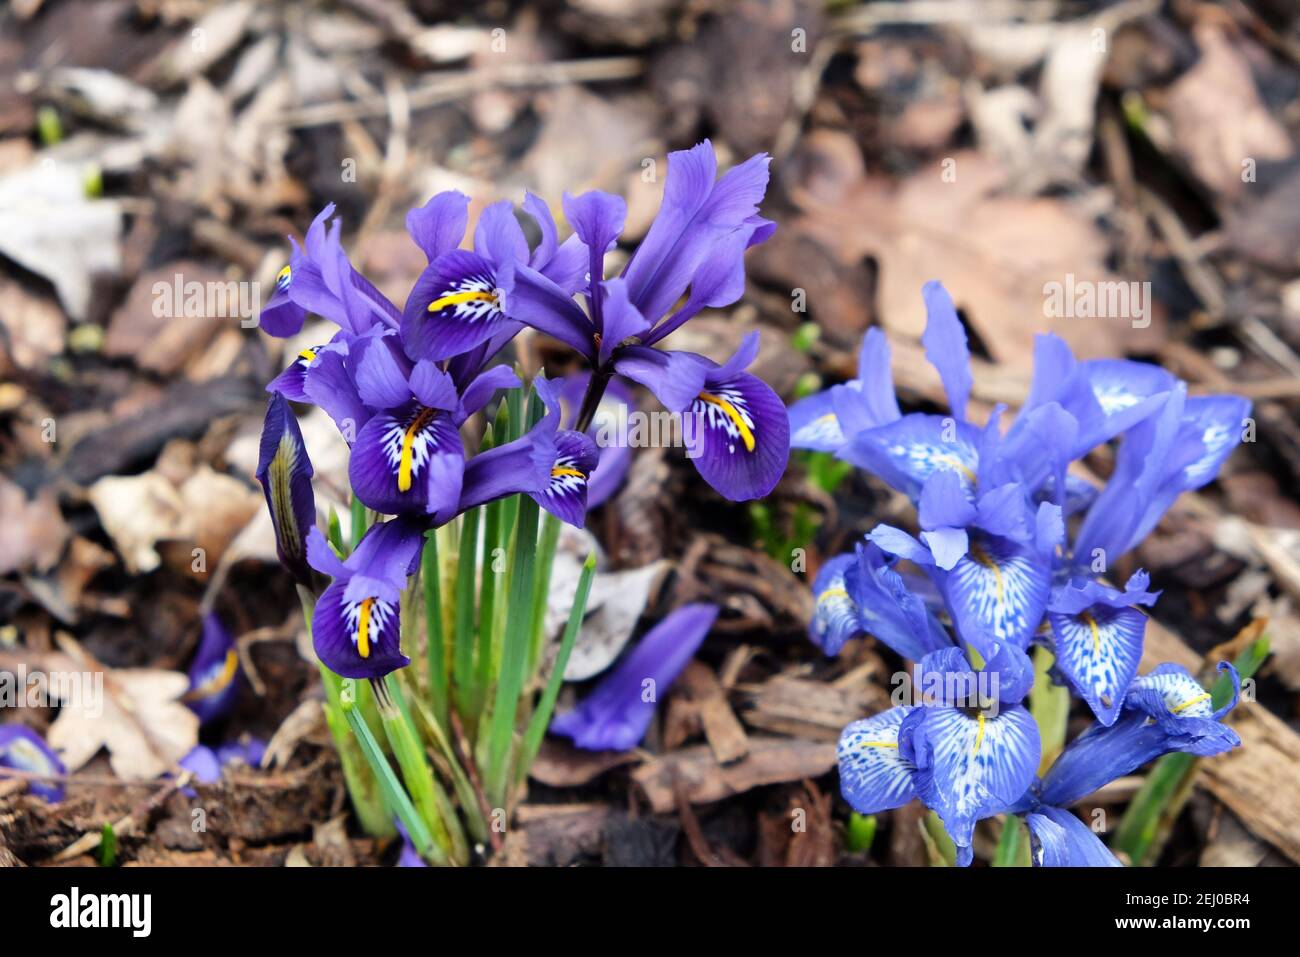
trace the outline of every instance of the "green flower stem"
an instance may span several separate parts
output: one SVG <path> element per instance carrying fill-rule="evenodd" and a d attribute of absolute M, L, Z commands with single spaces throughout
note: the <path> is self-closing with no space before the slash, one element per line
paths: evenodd
<path fill-rule="evenodd" d="M 930 811 L 918 823 L 923 841 L 930 859 L 930 866 L 954 867 L 956 863 L 956 846 L 948 834 L 937 812 Z"/>
<path fill-rule="evenodd" d="M 528 771 L 537 754 L 546 729 L 549 724 L 562 683 L 564 673 L 583 619 L 595 571 L 595 557 L 592 553 L 585 561 L 576 590 L 570 614 L 548 682 L 526 731 L 520 750 L 515 773 L 516 786 L 522 786 L 527 776 Z"/>
<path fill-rule="evenodd" d="M 449 863 L 446 852 L 436 844 L 428 827 L 394 773 L 362 715 L 353 705 L 355 701 L 355 683 L 346 678 L 340 697 L 341 709 L 366 760 L 377 781 L 389 808 L 401 821 L 414 847 L 428 862 L 441 865 Z"/>
<path fill-rule="evenodd" d="M 323 705 L 328 728 L 338 753 L 346 787 L 353 807 L 365 833 L 377 838 L 390 838 L 396 834 L 390 815 L 386 812 L 378 784 L 369 769 L 355 737 L 350 732 L 340 702 L 342 679 L 318 662 L 325 694 Z M 316 598 L 306 587 L 299 585 L 298 590 L 307 627 L 310 632 Z"/>
<path fill-rule="evenodd" d="M 427 650 L 427 664 L 430 701 L 435 720 L 445 723 L 448 710 L 449 692 L 442 611 L 440 572 L 436 530 L 426 532 L 421 562 L 421 574 L 423 591 Z"/>
<path fill-rule="evenodd" d="M 353 495 L 350 504 L 351 513 L 350 530 L 350 551 L 355 551 L 366 531 L 368 524 L 366 506 Z"/>
<path fill-rule="evenodd" d="M 523 687 L 531 634 L 532 613 L 531 590 L 534 584 L 535 560 L 539 506 L 530 498 L 521 495 L 518 506 L 518 519 L 509 585 L 509 599 L 502 660 L 494 697 L 488 732 L 487 765 L 484 777 L 485 792 L 493 807 L 506 808 L 509 798 L 508 758 L 515 732 L 515 722 L 519 699 Z"/>
<path fill-rule="evenodd" d="M 1026 827 L 1018 815 L 1010 814 L 1004 816 L 1002 829 L 992 862 L 992 866 L 1001 867 L 1026 867 L 1031 865 L 1031 848 Z"/>
<path fill-rule="evenodd" d="M 545 622 L 554 559 L 561 528 L 559 520 L 548 512 L 542 517 L 541 536 L 537 554 L 536 579 L 532 595 L 531 622 L 531 639 L 527 669 L 527 675 L 534 675 L 539 667 L 542 651 L 546 641 Z"/>
<path fill-rule="evenodd" d="M 429 828 L 433 840 L 456 865 L 468 864 L 469 850 L 455 810 L 442 787 L 434 776 L 425 754 L 424 748 L 408 711 L 398 680 L 391 674 L 385 678 L 383 686 L 384 694 L 379 703 L 380 718 L 414 804 Z"/>
<path fill-rule="evenodd" d="M 414 708 L 414 714 L 425 731 L 428 739 L 442 756 L 471 836 L 477 843 L 487 843 L 490 836 L 487 823 L 480 806 L 479 797 L 457 750 L 453 748 L 448 733 L 434 718 L 425 703 L 417 698 L 409 699 Z"/>
<path fill-rule="evenodd" d="M 498 613 L 498 582 L 503 577 L 497 566 L 497 554 L 505 554 L 502 539 L 502 519 L 503 503 L 499 500 L 484 507 L 484 531 L 479 571 L 481 578 L 478 609 L 479 615 L 474 675 L 475 696 L 470 709 L 473 714 L 480 714 L 492 680 Z"/>
<path fill-rule="evenodd" d="M 1035 675 L 1030 695 L 1030 710 L 1038 726 L 1042 747 L 1038 775 L 1044 775 L 1064 747 L 1070 704 L 1069 691 L 1067 687 L 1054 685 L 1048 672 L 1055 659 L 1051 651 L 1041 645 L 1034 648 L 1033 658 Z"/>
<path fill-rule="evenodd" d="M 453 642 L 453 670 L 452 679 L 458 711 L 463 715 L 471 714 L 475 699 L 473 657 L 476 643 L 475 625 L 479 519 L 481 509 L 476 508 L 462 515 L 455 600 L 455 626 Z"/>

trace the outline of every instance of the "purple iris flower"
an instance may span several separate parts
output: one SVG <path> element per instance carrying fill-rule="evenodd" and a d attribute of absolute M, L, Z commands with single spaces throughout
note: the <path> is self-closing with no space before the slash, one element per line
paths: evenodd
<path fill-rule="evenodd" d="M 178 763 L 179 767 L 190 772 L 194 780 L 199 784 L 210 785 L 220 782 L 223 768 L 236 763 L 254 767 L 259 766 L 265 751 L 265 742 L 251 737 L 219 745 L 216 749 L 202 744 L 195 745 Z M 186 787 L 181 789 L 183 794 L 192 799 L 198 795 L 193 788 Z"/>
<path fill-rule="evenodd" d="M 619 197 L 598 191 L 564 197 L 565 214 L 589 254 L 585 313 L 566 289 L 533 267 L 517 265 L 506 308 L 508 315 L 572 346 L 588 360 L 594 373 L 576 425 L 584 431 L 611 376 L 617 373 L 645 386 L 672 412 L 693 415 L 701 428 L 698 445 L 691 458 L 704 479 L 727 499 L 742 501 L 767 495 L 781 477 L 788 456 L 789 422 L 784 406 L 765 383 L 744 371 L 756 355 L 757 341 L 748 339 L 732 359 L 720 366 L 692 353 L 657 350 L 653 345 L 707 307 L 721 307 L 737 301 L 744 289 L 743 254 L 748 247 L 769 238 L 775 225 L 756 215 L 768 180 L 767 155 L 757 155 L 718 178 L 713 146 L 706 141 L 687 151 L 671 153 L 663 203 L 652 226 L 619 278 L 604 280 L 604 256 L 623 232 L 627 204 Z"/>
<path fill-rule="evenodd" d="M 37 733 L 24 726 L 16 724 L 0 725 L 0 766 L 36 774 L 55 776 L 66 776 L 66 768 L 59 758 Z M 62 781 L 40 781 L 32 780 L 27 783 L 29 791 L 51 803 L 57 803 L 63 800 L 65 789 Z"/>
<path fill-rule="evenodd" d="M 239 662 L 234 640 L 214 612 L 204 613 L 202 637 L 189 670 L 190 688 L 185 697 L 186 703 L 199 717 L 202 724 L 228 714 L 238 695 L 240 684 Z"/>
<path fill-rule="evenodd" d="M 419 561 L 424 529 L 420 522 L 402 517 L 371 526 L 346 561 L 339 558 L 318 529 L 313 528 L 308 538 L 308 559 L 314 569 L 334 579 L 317 600 L 312 619 L 313 644 L 318 658 L 335 673 L 345 678 L 379 678 L 411 662 L 401 649 L 400 605 L 402 591 Z"/>
<path fill-rule="evenodd" d="M 306 537 L 316 520 L 315 500 L 311 480 L 314 473 L 296 417 L 283 396 L 274 393 L 269 400 L 261 439 L 257 477 L 262 487 L 272 519 L 279 558 L 300 584 L 309 585 L 312 577 L 306 554 Z"/>
<path fill-rule="evenodd" d="M 914 678 L 914 691 L 923 703 L 915 706 L 900 706 L 846 726 L 837 746 L 842 792 L 856 812 L 867 814 L 898 807 L 917 797 L 940 816 L 957 849 L 959 864 L 966 866 L 972 859 L 971 841 L 976 821 L 1010 810 L 1029 788 L 1040 759 L 1041 747 L 1037 724 L 1022 703 L 1033 682 L 1033 667 L 1027 656 L 1013 645 L 1002 645 L 982 669 L 975 669 L 957 647 L 934 652 L 921 659 Z"/>
<path fill-rule="evenodd" d="M 221 763 L 215 751 L 206 745 L 198 744 L 178 761 L 178 766 L 182 769 L 190 772 L 194 781 L 204 785 L 218 783 L 221 778 Z M 197 792 L 187 787 L 182 789 L 182 793 L 191 798 L 195 797 Z"/>
<path fill-rule="evenodd" d="M 522 206 L 541 231 L 541 243 L 532 250 L 508 200 L 489 205 L 481 215 L 475 230 L 473 252 L 459 249 L 467 224 L 469 198 L 456 191 L 437 195 L 422 208 L 410 211 L 407 228 L 430 262 L 411 290 L 401 321 L 402 336 L 409 354 L 416 359 L 445 360 L 468 352 L 500 334 L 512 335 L 522 327 L 510 303 L 518 272 L 527 271 L 561 295 L 571 296 L 586 283 L 587 253 L 578 235 L 558 245 L 556 225 L 546 204 L 529 192 Z"/>
<path fill-rule="evenodd" d="M 341 222 L 333 217 L 335 206 L 331 202 L 317 215 L 307 233 L 302 248 L 290 237 L 293 248 L 289 264 L 278 275 L 274 293 L 261 312 L 259 326 L 275 337 L 292 337 L 301 330 L 307 313 L 315 313 L 334 322 L 349 334 L 360 334 L 378 323 L 396 329 L 401 314 L 373 285 L 352 266 L 341 244 Z"/>
<path fill-rule="evenodd" d="M 719 610 L 717 606 L 706 604 L 690 604 L 675 610 L 649 631 L 607 677 L 571 711 L 553 718 L 549 730 L 553 733 L 570 737 L 577 747 L 590 750 L 628 750 L 637 746 L 646 733 L 659 699 L 687 664 L 713 625 Z"/>

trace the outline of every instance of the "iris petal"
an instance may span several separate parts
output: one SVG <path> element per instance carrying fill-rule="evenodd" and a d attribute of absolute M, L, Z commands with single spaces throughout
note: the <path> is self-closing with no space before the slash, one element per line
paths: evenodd
<path fill-rule="evenodd" d="M 549 481 L 543 491 L 528 493 L 540 506 L 570 525 L 581 528 L 585 521 L 589 477 L 596 467 L 598 458 L 594 441 L 589 436 L 573 431 L 561 431 L 556 438 L 557 457 L 551 467 Z"/>
<path fill-rule="evenodd" d="M 845 574 L 858 563 L 856 554 L 843 554 L 835 557 L 823 564 L 813 584 L 814 611 L 809 624 L 809 638 L 828 656 L 835 656 L 847 641 L 863 632 L 858 616 L 858 606 L 847 589 Z"/>
<path fill-rule="evenodd" d="M 343 677 L 355 679 L 377 677 L 410 664 L 410 659 L 401 652 L 398 604 L 372 596 L 355 601 L 344 600 L 345 581 L 336 581 L 326 588 L 315 606 L 312 623 L 313 645 L 320 660 L 333 672 Z"/>
<path fill-rule="evenodd" d="M 731 501 L 747 501 L 763 497 L 773 489 L 784 473 L 789 451 L 789 427 L 787 411 L 775 393 L 758 378 L 747 373 L 740 373 L 723 381 L 705 384 L 705 389 L 698 394 L 691 408 L 695 429 L 689 447 L 692 461 L 701 475 L 715 490 Z"/>
<path fill-rule="evenodd" d="M 916 787 L 921 799 L 940 815 L 950 836 L 959 847 L 969 848 L 976 821 L 1001 813 L 1022 797 L 1033 780 L 1040 759 L 1041 746 L 1037 725 L 1031 714 L 1023 707 L 1015 706 L 992 715 L 970 715 L 956 708 L 930 707 L 917 709 L 902 730 L 902 751 L 918 768 Z"/>
<path fill-rule="evenodd" d="M 424 513 L 429 503 L 429 477 L 437 473 L 440 488 L 454 487 L 453 501 L 460 495 L 459 479 L 464 463 L 464 452 L 459 433 L 448 414 L 412 402 L 397 409 L 379 414 L 370 419 L 357 435 L 349 463 L 349 477 L 354 494 L 368 507 L 384 514 Z"/>
<path fill-rule="evenodd" d="M 1017 544 L 1007 539 L 981 535 L 973 537 L 969 552 L 960 558 L 946 578 L 946 591 L 960 635 L 986 658 L 990 658 L 998 642 L 1008 642 L 1022 649 L 1026 647 L 1042 620 L 1047 604 L 1050 585 L 1050 567 L 1031 546 Z"/>
<path fill-rule="evenodd" d="M 1026 816 L 1026 821 L 1032 836 L 1032 858 L 1034 866 L 1049 867 L 1122 867 L 1121 862 L 1107 849 L 1094 832 L 1069 811 L 1053 807 L 1044 807 Z"/>
<path fill-rule="evenodd" d="M 301 584 L 310 584 L 311 574 L 306 561 L 306 538 L 316 519 L 314 495 L 311 480 L 314 473 L 296 417 L 283 396 L 277 393 L 270 397 L 261 439 L 257 474 L 273 521 L 277 550 L 281 561 Z"/>
<path fill-rule="evenodd" d="M 862 814 L 870 814 L 899 807 L 916 797 L 914 781 L 917 768 L 901 753 L 898 741 L 900 727 L 905 717 L 916 709 L 905 707 L 896 707 L 875 716 L 853 722 L 844 729 L 839 739 L 837 751 L 842 794 L 855 811 Z"/>
<path fill-rule="evenodd" d="M 1054 635 L 1057 666 L 1077 692 L 1088 704 L 1100 722 L 1107 725 L 1114 723 L 1123 704 L 1124 696 L 1136 673 L 1142 650 L 1146 616 L 1134 608 L 1113 608 L 1099 606 L 1074 614 L 1049 614 Z"/>
<path fill-rule="evenodd" d="M 877 475 L 893 487 L 915 499 L 919 496 L 926 479 L 939 470 L 954 470 L 968 487 L 974 485 L 979 463 L 979 431 L 968 423 L 957 421 L 951 417 L 914 413 L 890 423 L 858 433 L 840 453 L 842 458 Z"/>
<path fill-rule="evenodd" d="M 510 321 L 506 314 L 509 278 L 480 255 L 462 250 L 453 250 L 430 264 L 417 280 L 409 296 L 401 322 L 402 339 L 408 354 L 415 359 L 443 360 L 468 351 L 488 340 Z"/>

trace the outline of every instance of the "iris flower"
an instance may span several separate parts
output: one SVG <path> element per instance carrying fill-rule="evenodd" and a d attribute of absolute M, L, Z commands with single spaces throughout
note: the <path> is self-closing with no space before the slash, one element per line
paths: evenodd
<path fill-rule="evenodd" d="M 444 360 L 469 352 L 504 332 L 512 334 L 523 327 L 514 315 L 511 300 L 517 274 L 528 273 L 564 295 L 572 296 L 585 282 L 587 254 L 580 237 L 574 236 L 559 246 L 556 226 L 547 205 L 529 192 L 522 206 L 540 229 L 542 240 L 532 252 L 510 202 L 493 203 L 484 210 L 475 229 L 473 251 L 459 249 L 467 224 L 469 197 L 457 192 L 445 192 L 407 216 L 408 230 L 430 260 L 410 293 L 401 320 L 402 337 L 410 355 L 415 359 Z"/>
<path fill-rule="evenodd" d="M 1103 719 L 1112 719 L 1135 672 L 1141 646 L 1139 603 L 1149 603 L 1144 585 L 1123 595 L 1101 582 L 1086 586 L 1099 604 L 1091 614 L 1070 591 L 1093 579 L 1096 558 L 1112 562 L 1147 535 L 1180 493 L 1210 482 L 1239 439 L 1251 405 L 1239 396 L 1186 398 L 1186 385 L 1156 366 L 1124 360 L 1077 360 L 1058 336 L 1038 337 L 1033 382 L 1021 411 L 1003 434 L 999 406 L 982 427 L 969 421 L 966 413 L 972 382 L 966 336 L 951 299 L 940 284 L 931 281 L 922 290 L 928 318 L 922 345 L 942 380 L 951 415 L 901 414 L 893 394 L 888 343 L 878 330 L 869 330 L 860 353 L 858 378 L 798 402 L 791 408 L 792 446 L 830 452 L 877 475 L 917 504 L 920 539 L 892 526 L 877 526 L 869 538 L 888 554 L 920 565 L 944 597 L 960 637 L 987 658 L 1003 640 L 1024 648 L 1038 634 L 1045 612 L 1075 616 L 1087 640 L 1062 617 L 1053 618 L 1061 670 Z M 1068 465 L 1098 445 L 1122 434 L 1115 473 L 1101 495 L 1067 474 Z M 830 603 L 819 607 L 814 626 L 837 610 L 845 623 L 847 606 L 832 589 Z M 1073 547 L 1065 538 L 1064 519 L 1075 512 L 1086 512 Z"/>
<path fill-rule="evenodd" d="M 1022 703 L 1033 682 L 1033 666 L 1021 650 L 1006 644 L 982 669 L 975 669 L 962 651 L 953 647 L 926 655 L 919 664 L 913 686 L 923 696 L 921 705 L 897 707 L 846 726 L 839 740 L 838 755 L 842 792 L 856 812 L 868 814 L 898 807 L 917 797 L 938 813 L 957 849 L 959 863 L 966 866 L 972 859 L 971 841 L 976 821 L 1007 811 L 1029 788 L 1040 759 L 1041 745 L 1036 722 Z"/>
<path fill-rule="evenodd" d="M 1239 699 L 1239 676 L 1229 663 L 1221 662 L 1218 670 L 1231 673 L 1234 695 L 1223 708 L 1212 709 L 1210 694 L 1181 666 L 1166 663 L 1132 682 L 1117 719 L 1108 724 L 1099 721 L 1068 745 L 1043 778 L 1020 800 L 1017 810 L 1023 814 L 1032 836 L 1033 862 L 1039 866 L 1120 866 L 1094 833 L 1066 808 L 1117 778 L 1130 773 L 1159 756 L 1176 750 L 1209 757 L 1240 745 L 1239 736 L 1220 721 Z"/>
<path fill-rule="evenodd" d="M 16 724 L 0 725 L 0 766 L 41 775 L 62 776 L 66 774 L 66 769 L 62 762 L 37 733 L 24 726 Z M 27 783 L 29 791 L 52 803 L 57 803 L 63 800 L 65 789 L 61 781 L 42 781 L 32 780 Z"/>
<path fill-rule="evenodd" d="M 645 735 L 659 699 L 690 660 L 713 625 L 719 610 L 717 606 L 706 604 L 690 604 L 675 610 L 648 632 L 606 678 L 571 711 L 553 718 L 549 730 L 553 733 L 570 737 L 577 747 L 590 750 L 628 750 L 637 746 Z"/>
<path fill-rule="evenodd" d="M 203 629 L 200 643 L 189 669 L 190 688 L 185 697 L 186 703 L 199 717 L 203 724 L 229 713 L 235 702 L 239 689 L 239 663 L 234 641 L 215 613 L 209 612 L 203 616 Z"/>
<path fill-rule="evenodd" d="M 576 428 L 586 429 L 609 379 L 616 373 L 647 387 L 669 411 L 694 416 L 702 429 L 692 460 L 703 478 L 728 500 L 750 500 L 767 494 L 782 476 L 788 455 L 788 415 L 776 395 L 760 380 L 744 371 L 757 353 L 757 338 L 748 338 L 735 355 L 721 366 L 693 353 L 657 350 L 652 346 L 707 307 L 719 308 L 737 301 L 744 289 L 743 253 L 772 234 L 774 224 L 756 215 L 768 180 L 767 155 L 757 155 L 717 178 L 717 161 L 711 144 L 706 141 L 691 149 L 669 154 L 664 199 L 650 230 L 618 278 L 604 279 L 604 256 L 623 232 L 627 204 L 619 197 L 598 191 L 564 197 L 564 213 L 589 254 L 584 312 L 567 289 L 530 265 L 517 267 L 505 312 L 569 345 L 586 358 L 593 372 L 579 416 Z"/>
<path fill-rule="evenodd" d="M 1213 709 L 1209 694 L 1183 666 L 1167 662 L 1131 682 L 1118 719 L 1108 726 L 1099 721 L 1070 743 L 1050 768 L 1035 792 L 1042 803 L 1065 808 L 1108 783 L 1171 751 L 1182 751 L 1201 756 L 1212 756 L 1240 745 L 1238 734 L 1220 721 L 1239 701 L 1240 678 L 1230 663 L 1220 662 L 1217 671 L 1230 673 L 1233 686 L 1232 698 L 1220 709 Z"/>
<path fill-rule="evenodd" d="M 380 323 L 396 329 L 400 315 L 394 306 L 362 275 L 352 266 L 341 244 L 341 222 L 334 218 L 335 206 L 331 202 L 318 214 L 308 230 L 301 248 L 291 236 L 292 251 L 289 263 L 278 274 L 274 292 L 263 308 L 259 320 L 260 327 L 270 335 L 283 338 L 295 335 L 300 331 L 309 312 L 335 322 L 347 334 L 358 334 Z"/>
<path fill-rule="evenodd" d="M 313 644 L 318 658 L 335 673 L 346 678 L 378 678 L 411 662 L 401 649 L 400 604 L 401 593 L 418 562 L 424 533 L 418 522 L 400 518 L 372 526 L 346 561 L 339 558 L 318 529 L 313 528 L 308 537 L 308 558 L 313 568 L 333 579 L 316 603 L 312 621 Z"/>

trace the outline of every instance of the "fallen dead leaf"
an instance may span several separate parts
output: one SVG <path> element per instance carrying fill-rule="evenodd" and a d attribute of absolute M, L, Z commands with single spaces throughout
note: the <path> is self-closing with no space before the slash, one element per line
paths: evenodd
<path fill-rule="evenodd" d="M 1175 142 L 1196 175 L 1216 193 L 1233 200 L 1244 192 L 1243 163 L 1286 159 L 1294 150 L 1287 132 L 1262 102 L 1245 55 L 1221 28 L 1202 23 L 1192 30 L 1202 57 L 1169 88 L 1166 106 Z"/>
<path fill-rule="evenodd" d="M 0 279 L 0 325 L 4 331 L 3 347 L 18 367 L 33 371 L 45 371 L 45 362 L 64 351 L 67 322 L 62 311 L 50 298 L 32 294 L 16 282 Z"/>
<path fill-rule="evenodd" d="M 234 323 L 236 319 L 186 315 L 187 308 L 174 315 L 174 306 L 185 306 L 185 300 L 173 302 L 178 285 L 183 296 L 191 283 L 200 283 L 206 291 L 209 283 L 225 283 L 226 276 L 214 269 L 191 261 L 177 260 L 141 275 L 133 284 L 123 305 L 113 313 L 106 335 L 103 352 L 109 357 L 132 358 L 137 366 L 165 376 L 173 375 L 183 368 L 188 360 L 206 346 L 225 323 Z M 166 298 L 166 308 L 157 308 L 160 291 Z M 204 309 L 208 301 L 205 293 Z"/>
<path fill-rule="evenodd" d="M 57 638 L 68 673 L 86 672 L 103 674 L 103 696 L 83 695 L 80 700 L 66 700 L 48 734 L 49 745 L 59 752 L 70 773 L 81 767 L 102 748 L 107 749 L 113 773 L 124 779 L 150 779 L 169 771 L 198 741 L 199 718 L 178 700 L 190 686 L 185 674 L 158 669 L 109 669 L 80 647 L 72 637 L 60 633 Z"/>
<path fill-rule="evenodd" d="M 98 274 L 116 275 L 121 267 L 119 240 L 122 230 L 122 212 L 117 204 L 108 200 L 87 200 L 83 172 L 70 163 L 40 162 L 0 178 L 0 254 L 51 281 L 66 312 L 75 319 L 85 319 L 91 303 L 93 277 Z"/>
<path fill-rule="evenodd" d="M 761 786 L 818 777 L 834 767 L 836 760 L 836 746 L 832 743 L 789 738 L 764 737 L 750 739 L 750 753 L 738 762 L 725 766 L 719 764 L 708 745 L 695 746 L 670 753 L 646 763 L 632 773 L 633 780 L 642 789 L 655 813 L 668 813 L 675 805 L 674 782 L 680 780 L 686 796 L 692 804 L 708 803 Z"/>
<path fill-rule="evenodd" d="M 1031 367 L 1035 333 L 1052 330 L 1067 340 L 1082 358 L 1119 354 L 1156 339 L 1164 323 L 1155 315 L 1147 328 L 1133 328 L 1131 318 L 1049 318 L 1046 314 L 1046 283 L 1065 283 L 1067 275 L 1094 282 L 1116 281 L 1105 265 L 1110 248 L 1087 209 L 1064 198 L 1008 195 L 1006 170 L 978 152 L 962 152 L 916 173 L 895 188 L 889 181 L 868 177 L 843 192 L 836 202 L 797 189 L 795 199 L 808 215 L 795 221 L 790 228 L 807 232 L 846 263 L 873 256 L 880 264 L 878 297 L 881 320 L 889 333 L 919 340 L 926 320 L 920 290 L 926 281 L 940 277 L 995 361 L 1023 368 Z M 812 309 L 821 290 L 809 288 Z"/>
<path fill-rule="evenodd" d="M 131 573 L 149 572 L 158 567 L 160 558 L 155 546 L 163 540 L 193 540 L 195 528 L 193 516 L 178 490 L 160 474 L 152 471 L 135 476 L 108 476 L 94 483 L 87 492 L 100 517 L 100 520 Z"/>
<path fill-rule="evenodd" d="M 43 571 L 52 567 L 58 560 L 71 533 L 61 514 L 55 494 L 51 489 L 44 489 L 33 499 L 29 500 L 24 490 L 5 476 L 0 476 L 0 576 L 17 570 L 32 568 Z"/>

